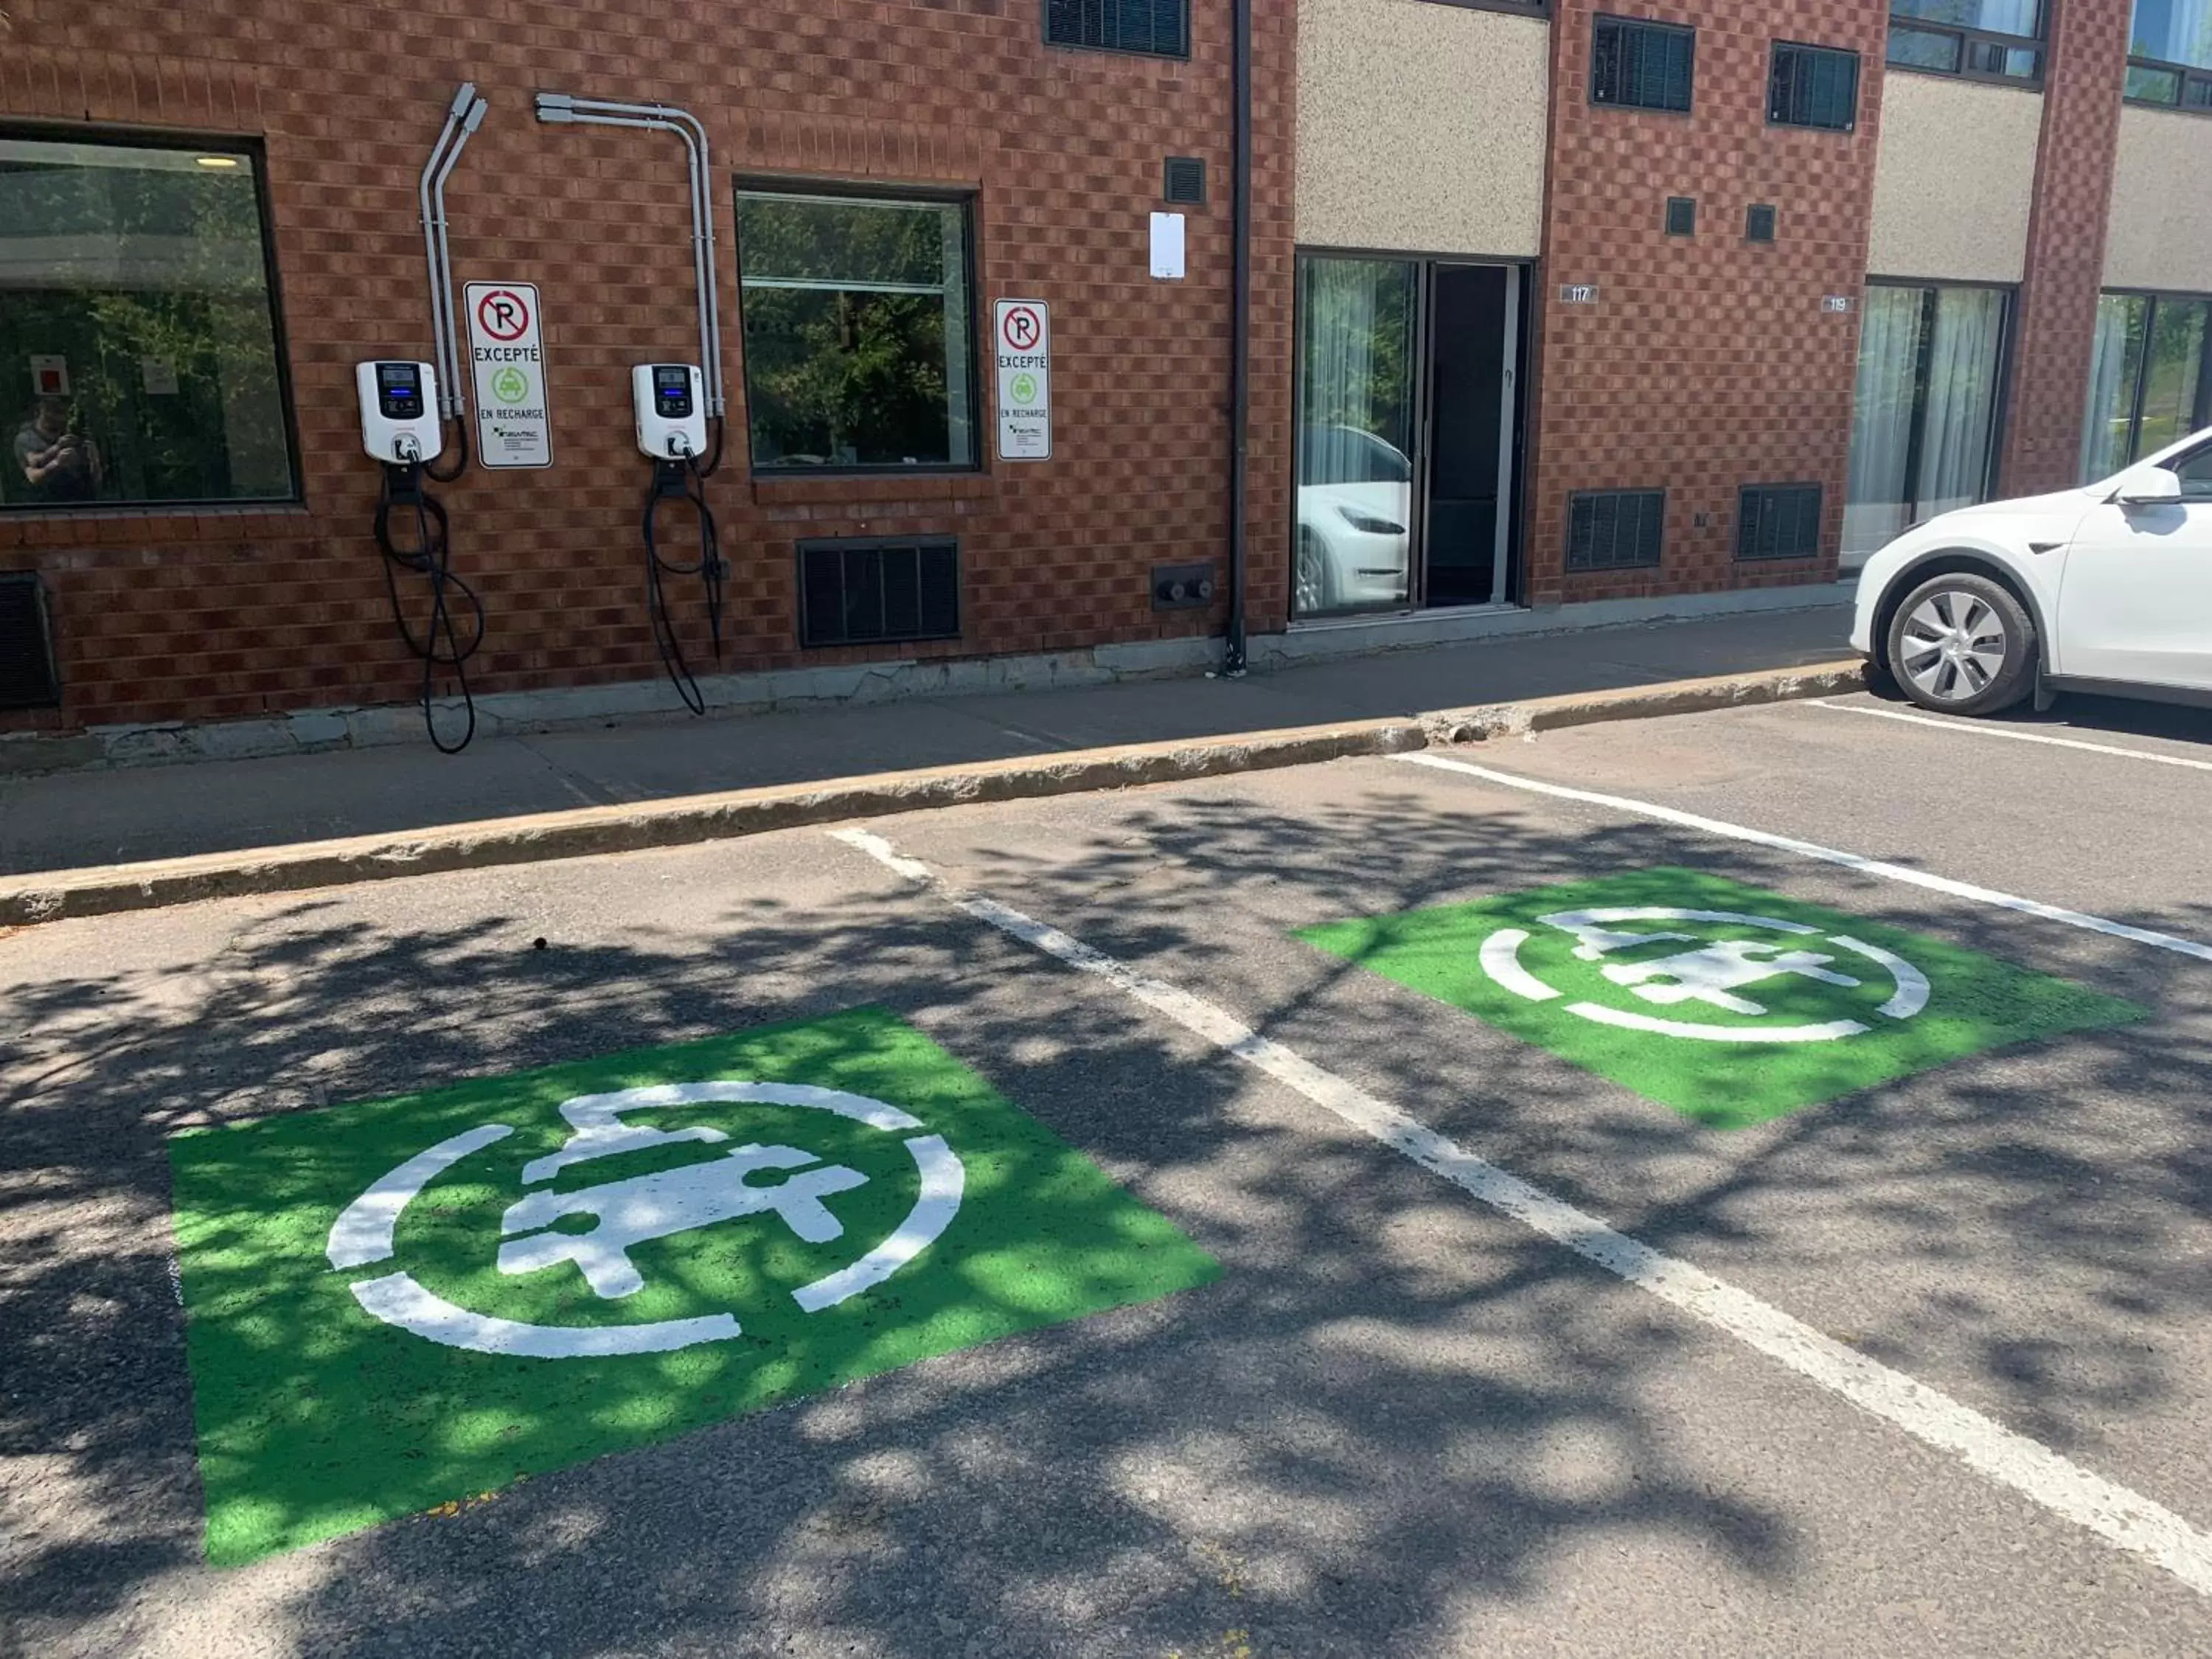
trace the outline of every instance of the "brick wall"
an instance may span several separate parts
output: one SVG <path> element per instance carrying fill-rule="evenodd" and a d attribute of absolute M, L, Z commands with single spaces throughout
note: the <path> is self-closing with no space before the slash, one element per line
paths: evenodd
<path fill-rule="evenodd" d="M 1554 13 L 1551 132 L 1527 548 L 1529 599 L 1537 603 L 1807 582 L 1833 576 L 1840 530 L 1856 368 L 1858 314 L 1824 312 L 1825 295 L 1860 294 L 1865 275 L 1887 8 L 1882 0 L 1706 0 L 1694 6 L 1561 0 Z M 1694 110 L 1686 115 L 1594 106 L 1589 98 L 1593 16 L 1603 11 L 1696 26 Z M 1665 487 L 1669 494 L 1661 568 L 1571 576 L 1564 571 L 1567 498 L 1574 490 Z M 1770 44 L 1777 39 L 1853 49 L 1862 55 L 1857 129 L 1850 134 L 1769 125 L 1765 120 Z M 1810 481 L 1824 486 L 1823 553 L 1816 561 L 1740 565 L 1734 559 L 1738 486 Z M 1699 219 L 1693 240 L 1666 237 L 1662 213 L 1668 196 L 1696 198 Z M 1763 246 L 1744 240 L 1746 208 L 1757 202 L 1778 209 L 1777 241 Z M 1557 291 L 1565 283 L 1597 285 L 1596 306 L 1561 306 Z"/>
<path fill-rule="evenodd" d="M 473 78 L 493 106 L 448 189 L 456 280 L 515 279 L 541 285 L 555 465 L 549 471 L 472 472 L 441 491 L 454 520 L 454 567 L 482 592 L 491 625 L 471 678 L 480 691 L 572 686 L 655 676 L 635 521 L 651 470 L 630 441 L 628 366 L 696 353 L 682 146 L 668 135 L 536 124 L 534 89 L 684 105 L 704 119 L 714 149 L 732 454 L 709 486 L 732 563 L 725 666 L 742 671 L 877 657 L 1021 653 L 1219 630 L 1225 613 L 1154 613 L 1146 577 L 1158 562 L 1226 560 L 1231 41 L 1230 0 L 1194 0 L 1189 63 L 1046 47 L 1036 0 L 676 0 L 650 18 L 605 0 L 295 5 L 283 0 L 10 0 L 13 27 L 0 59 L 0 121 L 259 137 L 265 144 L 279 296 L 301 441 L 304 504 L 289 509 L 0 517 L 0 568 L 41 570 L 52 601 L 67 704 L 58 715 L 0 716 L 15 727 L 234 716 L 413 696 L 420 670 L 396 640 L 368 525 L 379 475 L 360 449 L 350 366 L 368 355 L 431 355 L 415 180 L 457 82 Z M 963 187 L 975 190 L 979 326 L 994 297 L 1040 297 L 1054 306 L 1055 459 L 947 478 L 754 480 L 746 465 L 730 179 L 744 173 Z M 1285 610 L 1295 7 L 1256 0 L 1252 624 L 1279 629 Z M 946 644 L 798 653 L 793 542 L 804 536 L 957 532 L 962 544 L 963 638 Z M 1146 237 L 1168 153 L 1207 160 L 1210 203 L 1189 212 L 1188 280 L 1151 282 Z M 704 654 L 703 604 L 678 582 L 689 640 Z M 988 364 L 978 391 L 983 448 L 990 447 Z"/>
<path fill-rule="evenodd" d="M 2132 0 L 2066 0 L 2052 8 L 2044 111 L 2023 284 L 2019 300 L 2009 418 L 2000 469 L 2000 495 L 2025 495 L 2065 488 L 2077 482 L 2121 111 Z"/>

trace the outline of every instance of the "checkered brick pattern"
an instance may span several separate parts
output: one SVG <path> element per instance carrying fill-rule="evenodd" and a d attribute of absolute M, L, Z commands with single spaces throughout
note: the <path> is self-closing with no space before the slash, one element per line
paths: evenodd
<path fill-rule="evenodd" d="M 2077 482 L 2124 81 L 2133 0 L 2065 0 L 2052 8 L 2044 112 L 2014 352 L 2012 404 L 1999 477 L 2002 495 L 2026 495 L 2065 488 Z"/>
<path fill-rule="evenodd" d="M 1155 563 L 1227 560 L 1231 121 L 1230 0 L 1194 0 L 1189 62 L 1046 47 L 1036 0 L 675 0 L 641 16 L 608 0 L 296 3 L 290 0 L 15 0 L 0 61 L 0 121 L 256 137 L 264 140 L 281 306 L 303 453 L 304 505 L 284 510 L 0 516 L 0 568 L 45 574 L 68 700 L 59 714 L 0 715 L 0 728 L 219 718 L 410 698 L 420 671 L 396 639 L 368 528 L 378 473 L 359 450 L 351 364 L 368 355 L 431 355 L 415 180 L 457 82 L 473 78 L 493 106 L 449 187 L 457 280 L 523 279 L 541 285 L 556 465 L 549 471 L 472 472 L 442 492 L 454 521 L 454 565 L 484 596 L 490 630 L 471 678 L 481 692 L 569 686 L 656 677 L 636 523 L 650 469 L 631 444 L 628 366 L 696 352 L 682 147 L 669 135 L 536 124 L 534 89 L 684 105 L 708 124 L 721 190 L 716 202 L 733 455 L 710 486 L 732 563 L 725 665 L 744 671 L 887 657 L 1027 653 L 1219 630 L 1224 611 L 1153 613 L 1147 578 Z M 993 297 L 1041 297 L 1054 307 L 1055 459 L 948 478 L 755 480 L 746 466 L 731 179 L 751 173 L 974 189 L 981 327 Z M 1256 0 L 1251 621 L 1261 630 L 1283 625 L 1287 578 L 1294 3 Z M 798 652 L 794 542 L 804 537 L 956 533 L 962 544 L 963 637 L 945 644 Z M 1188 216 L 1188 280 L 1150 281 L 1146 234 L 1167 154 L 1204 157 L 1218 185 Z M 703 604 L 679 602 L 704 657 Z"/>
<path fill-rule="evenodd" d="M 1865 272 L 1887 14 L 1884 0 L 1737 0 L 1633 5 L 1562 0 L 1554 10 L 1552 111 L 1532 471 L 1528 477 L 1528 594 L 1536 603 L 1801 583 L 1834 574 L 1855 381 L 1858 313 L 1824 311 L 1826 295 L 1860 294 Z M 1696 27 L 1695 101 L 1689 115 L 1595 106 L 1589 99 L 1592 18 L 1606 11 Z M 1564 570 L 1567 501 L 1572 491 L 1662 487 L 1668 490 L 1663 562 L 1659 569 L 1570 575 Z M 1771 126 L 1765 121 L 1770 45 L 1778 39 L 1851 49 L 1862 54 L 1858 124 L 1850 133 Z M 1820 556 L 1746 568 L 1734 561 L 1739 488 L 1745 483 L 1818 483 L 1825 493 Z M 1670 195 L 1698 199 L 1698 230 L 1691 240 L 1664 235 L 1664 206 Z M 1747 208 L 1763 202 L 1778 210 L 1777 241 L 1758 246 L 1744 240 Z M 1596 306 L 1559 304 L 1561 284 L 1595 284 Z"/>

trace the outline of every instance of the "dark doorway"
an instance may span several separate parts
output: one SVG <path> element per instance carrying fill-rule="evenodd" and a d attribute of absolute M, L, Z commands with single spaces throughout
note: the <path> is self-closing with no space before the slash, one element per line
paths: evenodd
<path fill-rule="evenodd" d="M 1441 265 L 1435 271 L 1432 309 L 1425 601 L 1431 607 L 1486 604 L 1506 600 L 1512 496 L 1513 349 L 1517 332 L 1517 269 L 1498 265 Z"/>

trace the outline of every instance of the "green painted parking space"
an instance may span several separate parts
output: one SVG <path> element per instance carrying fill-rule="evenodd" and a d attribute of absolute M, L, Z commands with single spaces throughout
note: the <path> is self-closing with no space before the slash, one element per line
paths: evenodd
<path fill-rule="evenodd" d="M 1306 927 L 1297 938 L 1461 1010 L 1715 1128 L 1740 1127 L 1996 1048 L 2142 1018 L 2136 1005 L 1924 936 L 1690 870 L 1650 869 L 1394 915 Z"/>
<path fill-rule="evenodd" d="M 959 1061 L 892 1015 L 868 1011 L 175 1137 L 171 1157 L 210 1559 L 233 1565 L 392 1518 L 486 1495 L 514 1480 L 969 1346 L 1200 1285 L 1218 1272 L 1209 1255 Z"/>

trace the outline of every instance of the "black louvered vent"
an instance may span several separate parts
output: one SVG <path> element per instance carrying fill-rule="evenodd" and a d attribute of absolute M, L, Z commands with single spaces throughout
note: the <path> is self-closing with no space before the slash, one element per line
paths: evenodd
<path fill-rule="evenodd" d="M 1747 209 L 1746 235 L 1747 240 L 1759 243 L 1771 243 L 1776 240 L 1777 209 L 1770 204 L 1755 204 Z"/>
<path fill-rule="evenodd" d="M 812 541 L 800 544 L 800 645 L 806 647 L 954 637 L 959 634 L 957 547 L 954 539 Z"/>
<path fill-rule="evenodd" d="M 1665 214 L 1665 229 L 1668 235 L 1686 237 L 1694 234 L 1696 221 L 1696 203 L 1694 198 L 1675 197 L 1668 198 Z"/>
<path fill-rule="evenodd" d="M 1188 55 L 1187 0 L 1045 0 L 1046 39 L 1050 44 L 1174 57 Z"/>
<path fill-rule="evenodd" d="M 1170 156 L 1164 161 L 1164 199 L 1171 204 L 1201 205 L 1206 201 L 1206 166 L 1202 157 Z"/>
<path fill-rule="evenodd" d="M 34 573 L 0 574 L 0 708 L 52 708 L 59 702 L 59 689 L 41 586 Z"/>
<path fill-rule="evenodd" d="M 1665 490 L 1577 492 L 1571 495 L 1566 567 L 1569 571 L 1601 571 L 1660 565 L 1665 507 Z"/>
<path fill-rule="evenodd" d="M 1817 556 L 1820 550 L 1823 500 L 1820 484 L 1743 486 L 1740 493 L 1736 558 L 1746 561 L 1808 559 Z"/>

